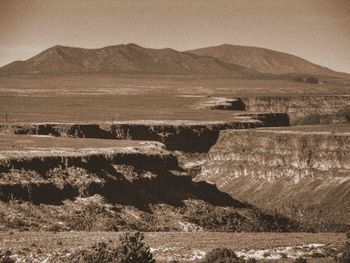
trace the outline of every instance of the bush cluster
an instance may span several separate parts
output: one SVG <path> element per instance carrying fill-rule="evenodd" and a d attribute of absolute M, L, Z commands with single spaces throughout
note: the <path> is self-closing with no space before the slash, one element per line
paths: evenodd
<path fill-rule="evenodd" d="M 299 257 L 295 259 L 294 262 L 295 263 L 307 263 L 307 260 L 306 259 L 302 257 Z"/>
<path fill-rule="evenodd" d="M 205 258 L 200 262 L 203 263 L 254 263 L 257 261 L 253 258 L 246 259 L 238 257 L 236 253 L 232 250 L 227 248 L 217 248 L 208 253 Z"/>
<path fill-rule="evenodd" d="M 100 242 L 86 249 L 80 250 L 72 254 L 69 259 L 69 262 L 74 263 L 141 263 L 153 263 L 155 262 L 149 248 L 143 241 L 144 237 L 142 233 L 138 232 L 134 232 L 132 233 L 128 233 L 121 236 L 120 239 L 121 244 L 117 247 L 110 247 L 104 242 Z"/>
<path fill-rule="evenodd" d="M 0 249 L 0 263 L 15 263 L 15 260 L 11 258 L 12 252 L 8 250 L 4 251 L 1 251 Z"/>
<path fill-rule="evenodd" d="M 340 249 L 339 253 L 336 257 L 335 259 L 336 263 L 350 263 L 350 240 L 348 240 L 344 246 Z"/>

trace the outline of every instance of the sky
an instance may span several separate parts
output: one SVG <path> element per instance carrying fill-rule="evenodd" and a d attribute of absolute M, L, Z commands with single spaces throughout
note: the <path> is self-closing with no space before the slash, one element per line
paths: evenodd
<path fill-rule="evenodd" d="M 59 45 L 89 48 L 98 48 L 111 45 L 134 43 L 145 47 L 158 48 L 170 47 L 182 51 L 203 47 L 225 44 L 232 44 L 263 47 L 296 55 L 321 65 L 340 71 L 350 73 L 350 0 L 207 0 L 82 0 L 0 0 L 0 66 L 16 60 L 24 60 L 54 45 Z"/>

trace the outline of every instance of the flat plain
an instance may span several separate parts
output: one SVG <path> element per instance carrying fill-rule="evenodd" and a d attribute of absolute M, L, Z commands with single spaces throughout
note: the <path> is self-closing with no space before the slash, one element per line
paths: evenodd
<path fill-rule="evenodd" d="M 93 123 L 111 121 L 140 120 L 203 120 L 207 121 L 230 120 L 235 113 L 231 111 L 215 111 L 208 109 L 199 109 L 195 107 L 217 97 L 263 96 L 332 95 L 350 95 L 350 86 L 348 80 L 325 79 L 324 84 L 316 85 L 307 84 L 291 80 L 277 80 L 223 79 L 191 77 L 143 76 L 134 76 L 93 75 L 47 76 L 24 76 L 0 77 L 0 122 L 4 123 L 29 122 L 88 122 Z"/>

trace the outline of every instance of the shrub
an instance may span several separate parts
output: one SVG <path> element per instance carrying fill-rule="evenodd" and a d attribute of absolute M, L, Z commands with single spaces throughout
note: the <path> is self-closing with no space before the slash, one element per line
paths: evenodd
<path fill-rule="evenodd" d="M 282 252 L 283 253 L 280 253 L 281 258 L 285 259 L 289 257 L 288 256 L 287 254 Z"/>
<path fill-rule="evenodd" d="M 319 252 L 313 252 L 311 255 L 312 258 L 324 258 L 327 256 L 323 253 Z"/>
<path fill-rule="evenodd" d="M 341 248 L 339 252 L 340 252 L 337 256 L 335 260 L 338 263 L 349 263 L 350 261 L 350 242 L 346 242 L 346 244 Z"/>
<path fill-rule="evenodd" d="M 15 260 L 11 258 L 11 253 L 12 255 L 11 251 L 7 250 L 5 251 L 0 251 L 0 263 L 15 263 Z"/>
<path fill-rule="evenodd" d="M 296 258 L 294 261 L 294 263 L 307 263 L 307 260 L 304 258 L 300 256 L 301 257 Z"/>
<path fill-rule="evenodd" d="M 264 258 L 271 256 L 271 253 L 268 252 L 264 252 L 263 255 Z"/>
<path fill-rule="evenodd" d="M 319 84 L 319 79 L 314 77 L 309 77 L 305 79 L 306 84 L 307 83 L 314 84 Z"/>
<path fill-rule="evenodd" d="M 200 262 L 204 263 L 240 263 L 241 261 L 233 250 L 225 248 L 217 248 L 208 253 L 205 258 Z"/>
<path fill-rule="evenodd" d="M 106 242 L 100 242 L 86 249 L 80 250 L 70 256 L 69 262 L 74 263 L 136 263 L 153 263 L 155 262 L 148 246 L 146 246 L 143 242 L 144 237 L 142 233 L 138 232 L 134 232 L 125 234 L 120 237 L 120 246 L 112 248 L 107 246 Z"/>
<path fill-rule="evenodd" d="M 117 253 L 116 249 L 109 248 L 106 243 L 102 242 L 98 242 L 98 243 L 86 249 L 82 250 L 79 251 L 75 253 L 69 258 L 69 262 L 74 263 L 107 263 L 116 262 L 115 260 L 117 257 Z"/>
<path fill-rule="evenodd" d="M 304 82 L 304 79 L 302 77 L 298 77 L 293 80 L 300 82 Z"/>
<path fill-rule="evenodd" d="M 138 232 L 135 232 L 123 235 L 120 237 L 121 244 L 117 249 L 118 259 L 116 262 L 125 263 L 132 263 L 136 262 L 141 263 L 154 263 L 155 261 L 150 251 L 149 246 L 146 246 L 143 241 L 144 237 L 142 233 Z"/>
<path fill-rule="evenodd" d="M 338 115 L 343 116 L 346 120 L 346 121 L 350 123 L 350 107 L 345 107 L 345 108 L 339 111 L 338 114 Z M 349 232 L 350 234 L 350 231 Z"/>

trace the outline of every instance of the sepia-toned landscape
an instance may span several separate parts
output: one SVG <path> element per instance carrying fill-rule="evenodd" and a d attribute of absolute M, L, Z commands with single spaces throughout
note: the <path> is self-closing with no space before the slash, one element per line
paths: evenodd
<path fill-rule="evenodd" d="M 242 262 L 350 262 L 350 74 L 316 64 L 301 57 L 270 49 L 245 45 L 223 44 L 185 50 L 170 48 L 147 48 L 138 44 L 130 43 L 94 48 L 54 45 L 24 60 L 17 60 L 0 67 L 0 262 L 75 262 L 79 263 L 136 262 Z M 130 4 L 140 6 L 142 1 Z M 3 7 L 10 8 L 9 1 Z M 122 1 L 118 5 L 129 5 Z"/>

